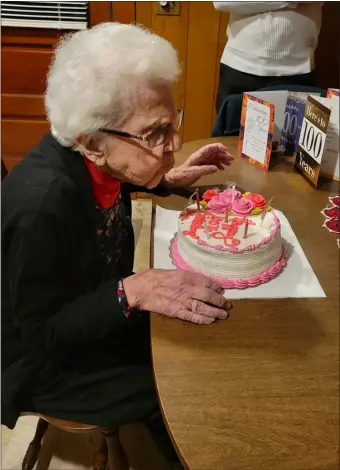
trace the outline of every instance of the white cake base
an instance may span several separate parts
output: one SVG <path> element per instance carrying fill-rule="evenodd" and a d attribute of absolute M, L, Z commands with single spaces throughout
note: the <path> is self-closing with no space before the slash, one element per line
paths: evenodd
<path fill-rule="evenodd" d="M 276 262 L 263 272 L 256 276 L 246 279 L 232 279 L 225 277 L 215 275 L 205 270 L 194 268 L 185 261 L 180 254 L 178 248 L 178 236 L 177 235 L 171 240 L 170 247 L 170 256 L 174 265 L 179 268 L 185 270 L 192 271 L 204 274 L 215 280 L 219 283 L 220 286 L 226 289 L 245 289 L 251 287 L 255 287 L 271 280 L 280 274 L 286 265 L 286 253 L 282 244 L 281 255 L 277 262 Z"/>
<path fill-rule="evenodd" d="M 171 245 L 171 256 L 174 264 L 179 267 L 199 272 L 216 279 L 224 288 L 237 288 L 242 289 L 267 282 L 279 274 L 284 268 L 286 264 L 286 258 L 281 237 L 279 220 L 274 211 L 267 213 L 263 222 L 259 215 L 251 215 L 247 217 L 237 216 L 230 216 L 226 221 L 224 216 L 211 211 L 197 210 L 191 206 L 180 215 L 178 233 Z"/>

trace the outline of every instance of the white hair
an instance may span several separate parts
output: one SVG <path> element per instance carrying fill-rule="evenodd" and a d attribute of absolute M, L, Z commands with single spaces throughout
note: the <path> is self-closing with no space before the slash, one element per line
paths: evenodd
<path fill-rule="evenodd" d="M 176 51 L 169 42 L 142 27 L 111 22 L 101 24 L 92 28 L 69 35 L 58 44 L 48 73 L 45 100 L 46 113 L 50 122 L 53 135 L 63 146 L 73 146 L 78 135 L 95 132 L 102 127 L 119 125 L 127 116 L 131 102 L 130 98 L 136 91 L 136 84 L 148 82 L 162 82 L 171 85 L 178 77 L 180 69 Z"/>

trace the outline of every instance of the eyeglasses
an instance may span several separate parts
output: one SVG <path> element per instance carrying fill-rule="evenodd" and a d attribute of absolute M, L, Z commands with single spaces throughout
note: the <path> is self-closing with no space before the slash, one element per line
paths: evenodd
<path fill-rule="evenodd" d="M 177 110 L 177 115 L 173 123 L 164 124 L 151 131 L 141 135 L 128 133 L 123 131 L 100 128 L 99 131 L 107 134 L 112 135 L 140 140 L 146 142 L 151 149 L 162 144 L 168 140 L 169 134 L 172 129 L 178 131 L 182 125 L 184 110 Z"/>

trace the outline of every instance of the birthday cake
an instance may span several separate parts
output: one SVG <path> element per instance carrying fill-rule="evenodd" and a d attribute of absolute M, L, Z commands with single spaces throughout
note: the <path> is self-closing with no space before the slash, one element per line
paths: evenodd
<path fill-rule="evenodd" d="M 171 242 L 170 252 L 173 263 L 180 268 L 200 272 L 218 281 L 222 287 L 241 289 L 252 287 L 269 281 L 278 275 L 284 268 L 286 264 L 286 256 L 281 237 L 281 230 L 280 221 L 271 206 L 261 195 L 247 192 L 243 194 L 233 188 L 221 192 L 214 189 L 206 191 L 202 200 L 190 205 L 180 214 L 178 228 L 178 232 Z"/>

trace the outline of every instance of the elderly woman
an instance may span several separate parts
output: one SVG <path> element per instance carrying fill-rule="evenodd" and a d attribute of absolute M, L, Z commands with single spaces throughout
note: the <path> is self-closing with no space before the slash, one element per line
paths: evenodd
<path fill-rule="evenodd" d="M 163 423 L 156 398 L 150 356 L 148 311 L 201 324 L 208 324 L 227 317 L 229 305 L 219 285 L 203 276 L 177 270 L 149 270 L 136 274 L 132 273 L 134 250 L 130 193 L 136 191 L 150 191 L 156 194 L 169 194 L 171 187 L 192 185 L 200 176 L 221 170 L 234 159 L 221 144 L 208 145 L 195 153 L 181 166 L 174 168 L 174 153 L 182 146 L 178 132 L 183 114 L 175 109 L 171 89 L 173 83 L 179 74 L 179 65 L 175 50 L 167 41 L 137 26 L 109 23 L 68 36 L 58 47 L 47 80 L 46 107 L 52 129 L 5 179 L 2 186 L 2 309 L 3 423 L 12 428 L 22 411 L 38 412 L 58 418 L 108 427 L 139 421 L 145 422 L 164 453 L 172 448 Z"/>

